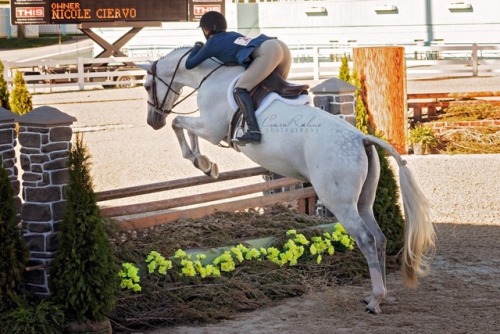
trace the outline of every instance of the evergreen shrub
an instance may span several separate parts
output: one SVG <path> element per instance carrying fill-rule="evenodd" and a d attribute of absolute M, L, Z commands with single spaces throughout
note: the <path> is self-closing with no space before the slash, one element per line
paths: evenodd
<path fill-rule="evenodd" d="M 33 108 L 31 95 L 28 90 L 25 81 L 21 72 L 17 71 L 15 76 L 14 83 L 14 87 L 11 93 L 10 98 L 10 103 L 11 111 L 19 115 L 23 115 L 30 112 Z"/>
<path fill-rule="evenodd" d="M 69 156 L 69 183 L 65 193 L 67 201 L 66 210 L 58 237 L 58 251 L 52 263 L 51 278 L 51 284 L 54 300 L 61 305 L 67 322 L 76 322 L 80 324 L 90 321 L 103 321 L 114 307 L 119 289 L 119 268 L 115 265 L 111 245 L 105 233 L 105 222 L 97 205 L 90 173 L 90 157 L 83 142 L 83 136 L 79 134 Z"/>
<path fill-rule="evenodd" d="M 4 72 L 4 65 L 0 59 L 0 107 L 2 107 L 10 110 L 9 99 L 9 95 L 8 86 L 3 74 Z"/>
<path fill-rule="evenodd" d="M 23 282 L 23 274 L 28 255 L 27 247 L 22 236 L 21 230 L 17 227 L 16 211 L 12 186 L 2 162 L 2 158 L 0 155 L 0 309 L 8 307 L 16 303 L 19 292 L 19 288 Z"/>

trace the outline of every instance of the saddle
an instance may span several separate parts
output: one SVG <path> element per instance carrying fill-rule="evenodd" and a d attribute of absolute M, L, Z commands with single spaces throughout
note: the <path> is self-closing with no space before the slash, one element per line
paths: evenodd
<path fill-rule="evenodd" d="M 309 85 L 305 84 L 301 85 L 293 84 L 287 81 L 275 70 L 258 85 L 250 91 L 250 95 L 253 101 L 255 110 L 256 110 L 262 101 L 269 93 L 274 92 L 281 96 L 285 98 L 296 98 L 303 94 L 307 95 L 308 93 Z"/>
<path fill-rule="evenodd" d="M 250 93 L 254 106 L 255 110 L 257 110 L 263 101 L 265 97 L 271 93 L 275 93 L 286 99 L 296 99 L 303 95 L 308 96 L 309 85 L 306 84 L 302 85 L 293 84 L 283 79 L 277 71 L 273 71 L 269 76 L 265 78 L 262 82 L 252 89 Z M 243 134 L 244 120 L 242 112 L 238 109 L 233 115 L 230 124 L 227 138 L 235 138 Z M 238 151 L 239 151 L 238 145 L 233 144 L 230 139 L 228 140 L 229 146 Z"/>

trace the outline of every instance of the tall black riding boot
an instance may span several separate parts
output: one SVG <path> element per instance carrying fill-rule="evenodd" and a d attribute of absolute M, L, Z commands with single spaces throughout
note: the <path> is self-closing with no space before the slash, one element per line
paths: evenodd
<path fill-rule="evenodd" d="M 248 126 L 247 132 L 233 140 L 235 144 L 244 146 L 245 144 L 254 143 L 260 143 L 261 139 L 261 133 L 257 121 L 254 108 L 252 99 L 249 93 L 246 89 L 242 88 L 235 88 L 233 92 L 234 98 L 243 114 L 245 119 Z"/>

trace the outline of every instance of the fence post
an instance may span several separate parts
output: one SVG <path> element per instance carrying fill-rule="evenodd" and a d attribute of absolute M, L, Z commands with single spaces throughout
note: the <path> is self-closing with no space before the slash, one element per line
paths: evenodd
<path fill-rule="evenodd" d="M 48 282 L 50 264 L 55 255 L 57 248 L 56 236 L 65 211 L 66 203 L 64 192 L 69 180 L 68 167 L 68 159 L 71 146 L 72 130 L 70 126 L 77 119 L 51 107 L 44 106 L 35 109 L 29 113 L 18 118 L 19 127 L 20 161 L 24 173 L 22 177 L 22 195 L 24 202 L 21 212 L 21 217 L 25 241 L 26 239 L 30 251 L 28 267 L 38 269 L 27 272 L 27 287 L 34 293 L 40 295 L 49 295 L 50 291 Z"/>
<path fill-rule="evenodd" d="M 313 76 L 314 80 L 319 80 L 320 75 L 319 60 L 319 48 L 316 46 L 314 46 L 313 49 Z"/>
<path fill-rule="evenodd" d="M 377 130 L 382 131 L 389 141 L 401 155 L 407 152 L 406 134 L 408 121 L 407 114 L 405 53 L 403 47 L 391 47 L 359 47 L 353 49 L 354 68 L 359 74 L 360 81 L 363 85 L 364 95 L 363 99 L 365 103 L 370 118 L 370 122 Z"/>
<path fill-rule="evenodd" d="M 84 68 L 83 57 L 78 57 L 78 82 L 79 90 L 84 90 Z"/>
<path fill-rule="evenodd" d="M 472 46 L 472 63 L 473 75 L 474 77 L 478 76 L 478 47 L 477 43 L 473 43 Z"/>

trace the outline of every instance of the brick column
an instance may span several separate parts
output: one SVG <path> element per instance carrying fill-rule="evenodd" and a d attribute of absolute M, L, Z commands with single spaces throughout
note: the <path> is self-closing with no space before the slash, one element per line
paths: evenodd
<path fill-rule="evenodd" d="M 18 171 L 16 165 L 17 161 L 15 151 L 16 142 L 15 129 L 17 115 L 4 108 L 0 107 L 0 155 L 2 159 L 3 166 L 6 170 L 14 191 L 15 203 L 17 208 L 17 212 L 19 212 L 21 207 L 21 201 L 19 197 L 20 187 L 20 182 L 18 178 Z"/>
<path fill-rule="evenodd" d="M 310 89 L 310 91 L 314 96 L 313 100 L 315 107 L 322 109 L 345 120 L 352 125 L 356 127 L 355 98 L 355 94 L 357 87 L 341 80 L 336 78 L 331 78 Z"/>
<path fill-rule="evenodd" d="M 19 127 L 20 158 L 21 166 L 24 172 L 22 179 L 22 197 L 24 201 L 21 216 L 23 227 L 25 231 L 24 237 L 28 244 L 30 251 L 30 256 L 28 266 L 41 269 L 29 271 L 27 276 L 28 288 L 35 293 L 41 295 L 50 295 L 48 283 L 49 267 L 57 249 L 56 237 L 59 225 L 63 218 L 65 205 L 64 189 L 68 182 L 68 157 L 71 146 L 72 130 L 70 126 L 76 119 L 52 107 L 43 106 L 35 109 L 29 113 L 18 118 Z"/>

